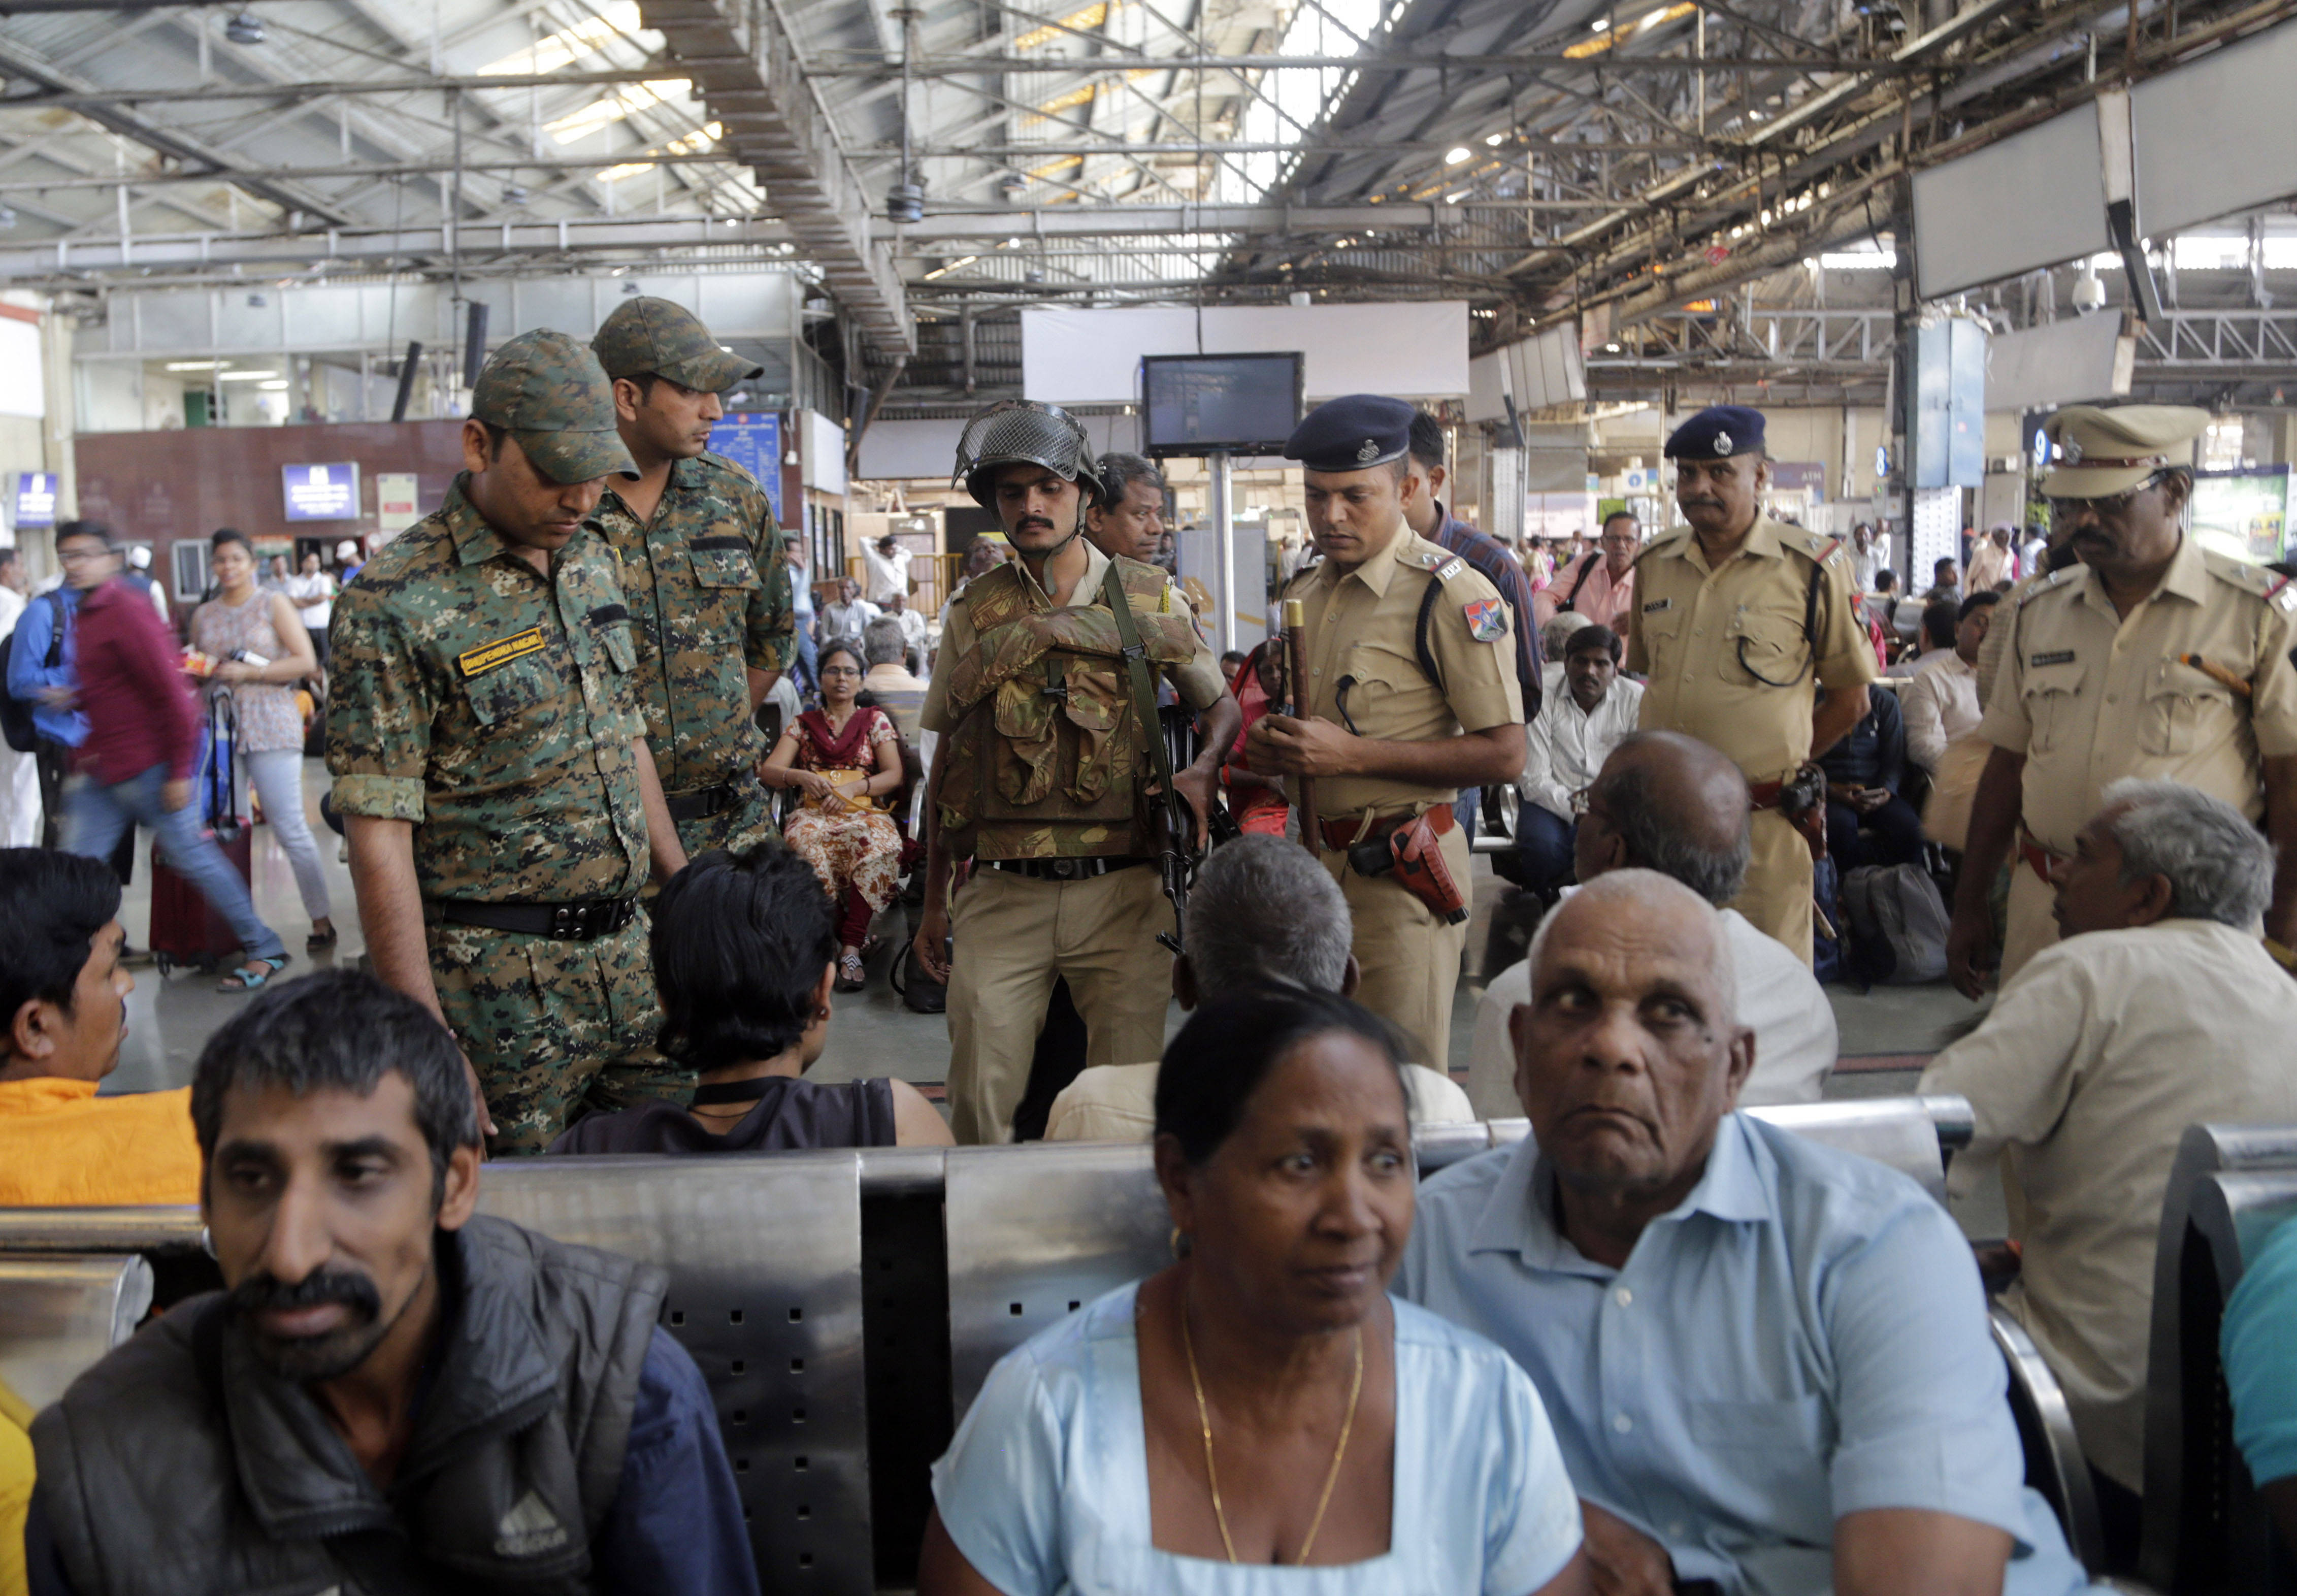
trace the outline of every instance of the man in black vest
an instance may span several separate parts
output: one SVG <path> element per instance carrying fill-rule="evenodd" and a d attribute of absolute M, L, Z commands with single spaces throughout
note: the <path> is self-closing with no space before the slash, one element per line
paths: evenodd
<path fill-rule="evenodd" d="M 755 1593 L 756 1574 L 709 1395 L 692 1359 L 655 1324 L 666 1287 L 662 1271 L 475 1215 L 481 1149 L 474 1103 L 455 1041 L 423 1007 L 368 976 L 339 969 L 266 991 L 210 1039 L 197 1065 L 191 1109 L 204 1162 L 202 1211 L 227 1290 L 182 1302 L 84 1375 L 32 1427 L 39 1475 L 25 1540 L 32 1592 L 124 1596 L 222 1591 L 405 1592 L 512 1589 L 532 1592 Z"/>

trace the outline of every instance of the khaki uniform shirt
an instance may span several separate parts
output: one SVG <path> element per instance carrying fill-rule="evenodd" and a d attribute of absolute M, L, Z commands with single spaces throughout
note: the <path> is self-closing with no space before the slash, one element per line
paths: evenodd
<path fill-rule="evenodd" d="M 746 671 L 786 670 L 795 652 L 789 574 L 782 540 L 764 491 L 745 469 L 720 456 L 707 454 L 674 463 L 652 521 L 642 525 L 610 485 L 592 518 L 622 562 L 622 586 L 634 619 L 640 661 L 638 682 L 649 744 L 665 794 L 677 794 L 716 787 L 754 768 L 765 749 L 750 711 Z"/>
<path fill-rule="evenodd" d="M 1388 545 L 1349 572 L 1326 560 L 1290 580 L 1281 596 L 1304 601 L 1310 679 L 1304 695 L 1307 714 L 1343 726 L 1367 738 L 1404 742 L 1432 741 L 1525 721 L 1513 637 L 1514 616 L 1497 589 L 1461 557 L 1400 525 Z M 1457 792 L 1388 777 L 1319 777 L 1314 787 L 1320 818 L 1328 819 L 1374 810 L 1390 813 L 1452 802 Z M 1431 582 L 1441 586 L 1430 609 L 1426 642 L 1441 679 L 1430 679 L 1420 666 L 1416 640 L 1422 601 Z M 1289 783 L 1292 802 L 1299 803 L 1297 779 Z"/>
<path fill-rule="evenodd" d="M 647 835 L 632 743 L 646 731 L 636 693 L 638 651 L 612 548 L 587 526 L 539 572 L 496 534 L 463 494 L 466 475 L 457 476 L 440 510 L 409 528 L 371 560 L 339 598 L 332 626 L 326 760 L 339 812 L 414 822 L 414 865 L 424 898 L 557 903 L 635 894 L 649 873 Z"/>
<path fill-rule="evenodd" d="M 942 735 L 955 729 L 956 720 L 947 707 L 947 679 L 957 661 L 973 653 L 977 638 L 963 591 L 959 591 L 949 603 L 920 720 L 922 728 Z M 1214 703 L 1227 689 L 1217 659 L 1198 627 L 1196 653 L 1190 660 L 1165 672 L 1190 708 L 1200 711 Z M 1070 607 L 1106 607 L 1104 587 L 1109 558 L 1090 542 L 1079 540 L 1087 552 L 1087 567 L 1071 596 Z M 1024 561 L 1017 561 L 1032 610 L 1041 613 L 1055 607 Z M 1168 581 L 1163 601 L 1165 610 L 1193 613 L 1181 590 Z"/>
<path fill-rule="evenodd" d="M 2022 1277 L 2006 1300 L 2033 1336 L 2065 1390 L 2085 1454 L 2131 1490 L 2141 1486 L 2145 1399 L 2157 1229 L 2169 1175 L 2184 1128 L 2197 1122 L 2288 1123 L 2297 1119 L 2297 1074 L 2287 1066 L 2288 1037 L 2297 1032 L 2297 985 L 2274 963 L 2253 932 L 2196 919 L 2170 919 L 2145 927 L 2077 935 L 2039 951 L 2004 988 L 1982 1026 L 1932 1060 L 1917 1090 L 1967 1096 L 1974 1109 L 1975 1138 L 1951 1164 L 1949 1192 L 1964 1197 L 1989 1178 L 1998 1152 L 2022 1196 Z"/>
<path fill-rule="evenodd" d="M 1639 722 L 1640 729 L 1676 731 L 1698 737 L 1735 761 L 1751 783 L 1787 777 L 1810 756 L 1812 736 L 1814 651 L 1816 681 L 1831 691 L 1851 689 L 1876 679 L 1877 665 L 1870 638 L 1852 613 L 1849 546 L 1795 528 L 1760 515 L 1739 551 L 1718 568 L 1710 568 L 1691 529 L 1681 529 L 1649 547 L 1638 559 L 1635 604 L 1627 641 L 1626 669 L 1649 675 Z M 1824 555 L 1812 637 L 1804 629 L 1814 563 Z"/>
<path fill-rule="evenodd" d="M 2264 813 L 2260 760 L 2297 753 L 2297 677 L 2289 662 L 2297 588 L 2274 573 L 2204 550 L 2187 537 L 2154 594 L 2121 618 L 2087 566 L 2074 565 L 2042 581 L 1993 625 L 2007 636 L 1980 735 L 1997 747 L 2025 755 L 2021 818 L 2038 842 L 2067 855 L 2112 781 L 2129 777 L 2177 781 L 2227 801 L 2254 819 Z M 2246 701 L 2177 656 L 2195 653 L 2252 685 Z"/>

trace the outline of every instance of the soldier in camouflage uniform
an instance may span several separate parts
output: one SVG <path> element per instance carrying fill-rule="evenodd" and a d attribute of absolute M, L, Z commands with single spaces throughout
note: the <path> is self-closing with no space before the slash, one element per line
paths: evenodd
<path fill-rule="evenodd" d="M 1137 714 L 1109 588 L 1119 588 L 1149 662 L 1203 718 L 1203 756 L 1174 778 L 1199 818 L 1208 815 L 1221 754 L 1233 744 L 1241 718 L 1187 605 L 1158 567 L 1106 554 L 1081 538 L 1086 505 L 1107 502 L 1082 426 L 1059 410 L 1015 401 L 976 415 L 960 444 L 959 470 L 976 503 L 996 509 L 1018 558 L 974 577 L 951 605 L 920 724 L 943 735 L 934 767 L 925 913 L 913 948 L 930 975 L 949 981 L 951 1127 L 960 1143 L 1009 1141 L 1056 977 L 1066 977 L 1088 1032 L 1088 1065 L 1132 1064 L 1161 1053 L 1172 960 L 1154 938 L 1168 920 L 1148 815 L 1156 723 Z M 954 908 L 954 960 L 944 956 L 951 861 L 960 856 L 976 864 Z"/>
<path fill-rule="evenodd" d="M 776 835 L 768 794 L 754 773 L 767 750 L 753 714 L 795 652 L 789 571 L 768 494 L 744 468 L 705 449 L 712 424 L 724 415 L 718 394 L 763 370 L 722 349 L 694 315 L 667 299 L 628 299 L 605 319 L 591 346 L 612 382 L 620 433 L 641 474 L 607 487 L 595 518 L 620 557 L 641 655 L 638 687 L 670 812 L 689 854 L 717 848 L 745 850 Z"/>
<path fill-rule="evenodd" d="M 691 1074 L 666 1066 L 652 1045 L 660 1014 L 638 896 L 651 861 L 663 880 L 685 863 L 662 797 L 635 689 L 639 655 L 613 549 L 586 523 L 609 473 L 637 473 L 617 431 L 610 383 L 589 350 L 564 333 L 537 330 L 506 343 L 481 374 L 462 439 L 465 464 L 440 508 L 387 545 L 337 602 L 326 752 L 335 807 L 344 817 L 362 925 L 375 974 L 440 1014 L 469 1058 L 503 1152 L 539 1152 L 582 1107 L 617 1107 L 690 1090 Z"/>

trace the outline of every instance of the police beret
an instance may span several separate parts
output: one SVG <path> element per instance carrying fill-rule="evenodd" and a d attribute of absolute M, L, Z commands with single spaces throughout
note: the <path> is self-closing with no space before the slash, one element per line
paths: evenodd
<path fill-rule="evenodd" d="M 1356 394 L 1331 399 L 1313 411 L 1296 427 L 1283 449 L 1285 458 L 1300 460 L 1307 470 L 1338 473 L 1363 470 L 1395 461 L 1408 453 L 1410 426 L 1415 409 L 1401 400 L 1378 395 Z"/>
<path fill-rule="evenodd" d="M 1702 410 L 1678 427 L 1667 440 L 1662 452 L 1667 458 L 1713 459 L 1761 451 L 1765 439 L 1765 419 L 1760 411 L 1740 406 L 1715 406 Z"/>

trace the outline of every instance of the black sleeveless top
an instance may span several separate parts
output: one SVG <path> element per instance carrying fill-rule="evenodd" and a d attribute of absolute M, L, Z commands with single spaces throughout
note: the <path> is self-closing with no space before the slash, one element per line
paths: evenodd
<path fill-rule="evenodd" d="M 841 1083 L 818 1083 L 787 1076 L 769 1076 L 700 1090 L 703 1099 L 739 1100 L 756 1092 L 756 1105 L 722 1135 L 679 1105 L 657 1101 L 623 1111 L 589 1115 L 562 1133 L 547 1150 L 554 1154 L 700 1154 L 895 1145 L 894 1115 L 890 1080 L 879 1078 Z"/>

